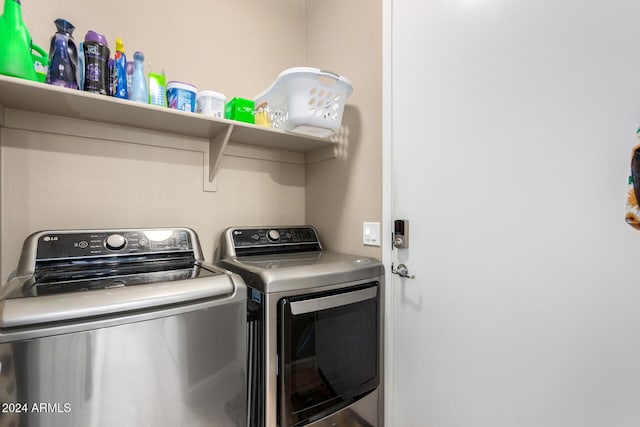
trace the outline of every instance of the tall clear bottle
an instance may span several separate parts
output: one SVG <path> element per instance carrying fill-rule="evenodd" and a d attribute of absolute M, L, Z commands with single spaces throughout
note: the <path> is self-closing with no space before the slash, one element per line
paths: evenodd
<path fill-rule="evenodd" d="M 139 51 L 134 53 L 134 69 L 131 87 L 130 99 L 138 102 L 149 103 L 149 94 L 144 69 L 144 53 Z"/>

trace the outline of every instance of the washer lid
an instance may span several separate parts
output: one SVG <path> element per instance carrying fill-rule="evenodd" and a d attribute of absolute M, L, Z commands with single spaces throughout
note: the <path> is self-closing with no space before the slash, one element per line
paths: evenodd
<path fill-rule="evenodd" d="M 93 290 L 85 292 L 71 292 L 51 293 L 46 295 L 5 298 L 0 301 L 0 329 L 55 322 L 92 318 L 111 315 L 118 313 L 153 309 L 160 307 L 213 299 L 220 299 L 232 296 L 238 287 L 228 274 L 204 274 L 200 276 L 172 281 L 162 280 L 136 286 L 125 286 L 116 288 Z M 16 290 L 29 288 L 34 276 L 13 278 L 5 287 Z"/>
<path fill-rule="evenodd" d="M 187 228 L 157 228 L 151 229 L 50 230 L 34 233 L 25 240 L 16 277 L 0 288 L 0 329 L 37 324 L 83 319 L 134 311 L 145 311 L 161 307 L 214 299 L 223 299 L 233 294 L 243 285 L 241 279 L 202 261 L 202 254 L 196 232 Z"/>
<path fill-rule="evenodd" d="M 265 293 L 288 291 L 313 288 L 370 279 L 377 279 L 384 274 L 384 267 L 378 260 L 368 257 L 325 251 L 316 251 L 298 253 L 232 257 L 222 259 L 217 262 L 218 266 L 236 273 L 242 277 L 247 285 Z"/>

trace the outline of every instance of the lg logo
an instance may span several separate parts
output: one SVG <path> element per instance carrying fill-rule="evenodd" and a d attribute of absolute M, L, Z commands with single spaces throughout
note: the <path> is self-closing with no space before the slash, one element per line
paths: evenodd
<path fill-rule="evenodd" d="M 45 236 L 43 239 L 43 241 L 47 242 L 52 241 L 58 241 L 58 236 Z"/>

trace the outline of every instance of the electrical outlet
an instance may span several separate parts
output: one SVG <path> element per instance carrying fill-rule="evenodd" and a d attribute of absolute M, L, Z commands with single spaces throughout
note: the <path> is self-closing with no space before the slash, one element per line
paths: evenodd
<path fill-rule="evenodd" d="M 363 244 L 370 246 L 380 246 L 380 222 L 363 222 Z"/>

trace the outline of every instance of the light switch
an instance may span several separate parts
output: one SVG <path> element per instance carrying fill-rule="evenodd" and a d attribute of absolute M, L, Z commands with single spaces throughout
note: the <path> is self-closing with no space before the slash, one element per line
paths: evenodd
<path fill-rule="evenodd" d="M 380 246 L 380 222 L 363 222 L 363 244 L 371 246 Z"/>

